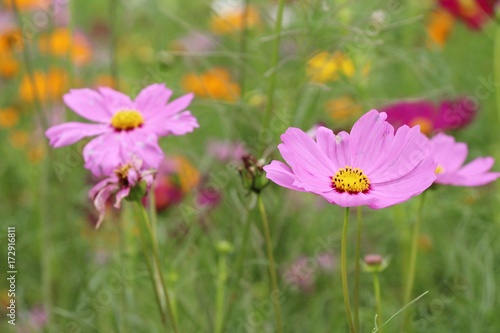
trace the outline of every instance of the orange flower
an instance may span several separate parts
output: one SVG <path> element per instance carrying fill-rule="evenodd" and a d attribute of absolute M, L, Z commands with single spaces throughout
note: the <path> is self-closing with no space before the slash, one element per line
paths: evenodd
<path fill-rule="evenodd" d="M 50 5 L 51 0 L 15 0 L 16 6 L 19 10 L 27 10 L 39 8 L 48 8 Z M 7 8 L 12 9 L 12 0 L 3 0 L 4 4 Z"/>
<path fill-rule="evenodd" d="M 7 107 L 9 108 L 0 109 L 0 127 L 5 128 L 10 128 L 16 126 L 19 121 L 19 115 L 17 111 L 13 108 L 11 107 Z"/>
<path fill-rule="evenodd" d="M 362 108 L 355 100 L 348 96 L 344 96 L 337 98 L 328 100 L 325 104 L 325 109 L 327 113 L 333 120 L 340 121 L 358 117 L 361 114 Z"/>
<path fill-rule="evenodd" d="M 306 73 L 312 82 L 321 83 L 325 83 L 338 80 L 341 74 L 342 75 L 349 78 L 354 76 L 355 72 L 354 64 L 352 60 L 341 52 L 337 51 L 332 54 L 328 52 L 324 51 L 319 53 L 318 53 L 309 59 L 307 63 Z"/>
<path fill-rule="evenodd" d="M 8 53 L 0 53 L 0 76 L 6 78 L 11 78 L 15 76 L 19 71 L 20 66 L 18 61 L 14 58 L 12 54 Z"/>
<path fill-rule="evenodd" d="M 430 44 L 435 44 L 441 47 L 444 46 L 453 27 L 454 23 L 454 19 L 452 14 L 447 11 L 443 9 L 438 9 L 433 11 L 431 15 L 430 20 L 427 26 L 427 32 Z"/>
<path fill-rule="evenodd" d="M 36 70 L 33 74 L 33 79 L 35 83 L 36 91 L 39 101 L 43 102 L 44 101 L 58 99 L 67 89 L 67 84 L 68 80 L 66 72 L 60 69 L 53 69 L 46 73 Z M 23 101 L 28 102 L 33 102 L 35 98 L 35 92 L 33 88 L 32 82 L 29 76 L 25 74 L 22 79 L 20 87 L 20 96 Z"/>
<path fill-rule="evenodd" d="M 230 74 L 226 69 L 217 67 L 209 70 L 200 75 L 192 74 L 185 75 L 182 80 L 182 86 L 184 90 L 193 92 L 198 96 L 205 98 L 218 99 L 233 102 L 240 98 L 240 87 L 231 80 Z"/>
<path fill-rule="evenodd" d="M 254 27 L 260 24 L 260 17 L 258 11 L 252 6 L 247 6 L 245 11 L 245 8 L 239 8 L 226 11 L 218 15 L 212 16 L 210 23 L 210 28 L 213 33 L 221 35 L 225 35 L 241 31 L 245 21 L 247 29 Z"/>
<path fill-rule="evenodd" d="M 29 136 L 26 132 L 21 130 L 17 130 L 17 131 L 12 132 L 9 137 L 9 140 L 12 146 L 16 148 L 21 148 L 25 146 L 29 141 Z"/>
<path fill-rule="evenodd" d="M 192 189 L 198 185 L 200 181 L 200 176 L 198 171 L 185 157 L 181 156 L 177 156 L 173 158 L 175 163 L 176 171 L 177 169 L 181 188 L 184 193 L 188 193 Z"/>
<path fill-rule="evenodd" d="M 70 30 L 66 28 L 58 28 L 48 35 L 41 36 L 39 43 L 40 52 L 60 57 L 66 57 L 71 54 L 71 60 L 77 65 L 83 65 L 89 62 L 92 54 L 90 46 L 85 37 L 81 34 L 77 33 L 72 36 Z"/>

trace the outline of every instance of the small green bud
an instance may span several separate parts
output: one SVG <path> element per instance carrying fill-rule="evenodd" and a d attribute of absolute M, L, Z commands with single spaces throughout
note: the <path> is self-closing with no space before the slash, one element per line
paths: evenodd
<path fill-rule="evenodd" d="M 365 256 L 363 261 L 362 263 L 362 267 L 365 272 L 372 273 L 377 273 L 381 272 L 386 269 L 389 263 L 389 260 L 387 260 L 382 256 L 378 254 L 370 254 Z"/>
<path fill-rule="evenodd" d="M 219 241 L 216 245 L 216 250 L 222 254 L 229 254 L 233 252 L 233 245 L 227 241 L 223 240 L 225 241 Z"/>
<path fill-rule="evenodd" d="M 257 160 L 254 156 L 250 155 L 246 155 L 242 157 L 243 166 L 239 168 L 239 172 L 242 179 L 243 185 L 245 188 L 256 193 L 260 193 L 269 183 L 263 168 L 265 164 L 265 160 L 261 159 Z"/>

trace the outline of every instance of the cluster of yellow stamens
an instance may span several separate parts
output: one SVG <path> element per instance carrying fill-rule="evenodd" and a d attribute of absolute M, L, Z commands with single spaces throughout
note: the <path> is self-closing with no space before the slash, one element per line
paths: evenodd
<path fill-rule="evenodd" d="M 118 176 L 119 180 L 120 183 L 125 186 L 128 186 L 128 173 L 131 168 L 131 166 L 130 164 L 126 164 L 114 170 L 115 174 Z"/>
<path fill-rule="evenodd" d="M 443 173 L 445 171 L 443 167 L 440 165 L 438 165 L 435 170 L 435 174 L 437 174 L 435 175 Z"/>
<path fill-rule="evenodd" d="M 357 168 L 353 168 L 349 166 L 343 167 L 345 168 L 340 168 L 332 178 L 332 184 L 335 189 L 340 192 L 347 192 L 352 194 L 369 191 L 370 186 L 370 182 L 368 178 L 361 169 Z"/>
<path fill-rule="evenodd" d="M 116 112 L 113 116 L 111 120 L 111 124 L 115 129 L 119 131 L 124 130 L 131 130 L 135 128 L 139 127 L 144 124 L 144 119 L 141 113 L 135 110 L 123 110 Z"/>

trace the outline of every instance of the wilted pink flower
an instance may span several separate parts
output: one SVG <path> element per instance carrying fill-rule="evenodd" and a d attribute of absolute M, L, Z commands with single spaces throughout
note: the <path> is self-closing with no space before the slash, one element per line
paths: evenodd
<path fill-rule="evenodd" d="M 366 205 L 375 209 L 383 208 L 403 202 L 416 195 L 420 194 L 432 184 L 436 177 L 434 172 L 437 164 L 429 157 L 431 149 L 430 141 L 421 133 L 418 126 L 411 128 L 403 126 L 394 133 L 394 129 L 386 120 L 387 114 L 372 110 L 360 118 L 354 125 L 350 134 L 342 131 L 336 135 L 328 128 L 319 127 L 316 142 L 300 129 L 290 127 L 281 137 L 283 143 L 277 146 L 288 165 L 275 160 L 264 168 L 269 179 L 281 186 L 299 191 L 310 192 L 321 196 L 331 203 L 346 207 Z"/>
<path fill-rule="evenodd" d="M 443 100 L 437 107 L 433 102 L 425 100 L 409 101 L 402 101 L 384 107 L 383 111 L 387 113 L 387 121 L 397 127 L 404 125 L 413 126 L 420 125 L 421 131 L 428 135 L 436 131 L 444 131 L 462 128 L 469 124 L 473 120 L 477 110 L 477 105 L 470 99 L 466 97 L 460 97 L 455 99 Z"/>
<path fill-rule="evenodd" d="M 93 172 L 96 176 L 109 175 L 117 165 L 125 165 L 134 156 L 142 160 L 145 169 L 157 168 L 165 155 L 158 145 L 158 137 L 169 135 L 183 135 L 198 127 L 197 119 L 188 111 L 183 111 L 191 102 L 194 94 L 187 94 L 167 104 L 173 92 L 162 84 L 154 84 L 143 89 L 133 101 L 127 96 L 110 88 L 100 88 L 96 91 L 89 89 L 74 89 L 63 97 L 65 103 L 77 114 L 87 119 L 98 122 L 94 124 L 75 122 L 65 123 L 51 127 L 45 132 L 52 146 L 56 148 L 72 144 L 88 136 L 97 136 L 85 146 L 83 153 L 85 162 L 85 167 Z"/>
<path fill-rule="evenodd" d="M 464 165 L 468 152 L 468 146 L 464 143 L 458 142 L 451 136 L 440 133 L 431 139 L 435 146 L 433 155 L 434 159 L 437 164 L 436 172 L 437 176 L 435 183 L 447 185 L 464 186 L 478 186 L 487 184 L 499 178 L 500 172 L 489 172 L 494 163 L 493 157 L 484 157 L 478 158 Z"/>
<path fill-rule="evenodd" d="M 120 164 L 118 168 L 114 170 L 112 175 L 96 184 L 88 193 L 90 199 L 93 200 L 95 206 L 99 213 L 99 219 L 96 225 L 96 229 L 100 227 L 105 215 L 106 206 L 106 202 L 111 195 L 115 194 L 115 202 L 114 207 L 118 209 L 120 206 L 122 200 L 129 195 L 132 189 L 144 181 L 146 185 L 146 192 L 148 191 L 153 181 L 156 170 L 152 169 L 147 170 L 143 168 L 142 161 L 134 158 L 124 164 Z"/>
<path fill-rule="evenodd" d="M 439 4 L 446 9 L 456 17 L 464 21 L 468 27 L 474 30 L 480 30 L 484 24 L 494 16 L 495 10 L 495 5 L 500 1 L 496 0 L 466 0 L 468 1 L 460 0 L 438 0 Z"/>

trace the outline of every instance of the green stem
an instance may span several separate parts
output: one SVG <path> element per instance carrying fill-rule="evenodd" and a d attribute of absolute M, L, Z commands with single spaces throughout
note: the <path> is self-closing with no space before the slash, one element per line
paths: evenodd
<path fill-rule="evenodd" d="M 153 231 L 148 216 L 144 207 L 140 201 L 136 201 L 138 209 L 140 210 L 143 222 L 149 234 L 149 237 L 152 243 L 153 265 L 159 277 L 159 281 L 163 290 L 164 297 L 167 305 L 167 309 L 171 320 L 171 325 L 175 333 L 179 333 L 177 326 L 176 320 L 170 298 L 168 290 L 166 286 L 164 275 L 161 266 L 159 256 L 158 241 L 157 243 L 156 235 Z"/>
<path fill-rule="evenodd" d="M 413 226 L 411 244 L 408 270 L 408 274 L 404 292 L 403 306 L 409 303 L 411 298 L 412 293 L 414 284 L 418 251 L 418 240 L 420 231 L 420 227 L 422 218 L 422 213 L 424 205 L 426 192 L 423 192 L 420 197 L 420 201 L 419 206 L 417 213 L 416 220 Z M 402 332 L 405 332 L 407 327 L 409 323 L 409 319 L 410 311 L 404 311 Z"/>
<path fill-rule="evenodd" d="M 341 256 L 341 265 L 342 285 L 344 301 L 346 310 L 346 314 L 350 333 L 355 333 L 357 332 L 353 321 L 350 303 L 347 276 L 347 262 L 346 253 L 347 235 L 348 225 L 349 207 L 346 207 L 345 211 L 343 229 L 342 233 Z"/>
<path fill-rule="evenodd" d="M 244 0 L 244 11 L 243 18 L 241 24 L 241 30 L 239 50 L 241 63 L 240 66 L 239 79 L 241 95 L 242 99 L 245 95 L 245 91 L 246 67 L 245 68 L 246 61 L 245 57 L 246 57 L 247 42 L 248 32 L 247 26 L 248 18 L 248 8 L 250 0 Z"/>
<path fill-rule="evenodd" d="M 150 259 L 149 252 L 147 246 L 146 238 L 144 235 L 144 226 L 141 226 L 141 230 L 140 235 L 141 239 L 141 243 L 149 274 L 150 279 L 153 285 L 155 293 L 155 298 L 160 314 L 163 325 L 167 328 L 167 323 L 166 315 L 164 312 L 161 300 L 161 292 L 159 289 L 158 283 L 155 279 L 155 272 L 152 264 Z"/>
<path fill-rule="evenodd" d="M 239 254 L 236 265 L 236 277 L 234 281 L 231 285 L 231 293 L 234 293 L 236 291 L 236 287 L 240 282 L 243 275 L 245 258 L 246 258 L 246 252 L 250 231 L 251 224 L 251 220 L 249 217 L 249 207 L 245 212 L 243 219 L 244 228 L 242 238 L 241 244 L 239 248 Z M 232 312 L 235 307 L 230 305 L 227 309 L 222 326 L 222 331 L 224 331 Z"/>
<path fill-rule="evenodd" d="M 497 23 L 495 38 L 494 47 L 493 65 L 494 73 L 494 79 L 496 91 L 497 116 L 497 121 L 500 122 L 500 83 L 499 85 L 500 79 L 500 23 Z"/>
<path fill-rule="evenodd" d="M 376 270 L 373 274 L 374 291 L 376 304 L 376 316 L 377 332 L 382 332 L 381 327 L 382 323 L 381 316 L 382 312 L 381 311 L 381 294 L 380 289 L 379 274 Z"/>
<path fill-rule="evenodd" d="M 225 312 L 224 310 L 225 290 L 228 273 L 227 268 L 227 255 L 224 253 L 220 255 L 218 265 L 219 275 L 217 280 L 216 293 L 216 315 L 214 327 L 214 333 L 223 333 L 224 316 Z"/>
<path fill-rule="evenodd" d="M 271 71 L 269 78 L 269 84 L 267 97 L 267 101 L 265 113 L 263 120 L 263 124 L 261 129 L 261 133 L 266 130 L 269 126 L 273 110 L 274 102 L 274 93 L 276 86 L 276 80 L 277 68 L 279 57 L 281 33 L 284 8 L 285 0 L 279 0 L 275 29 L 274 34 L 274 43 L 272 56 Z M 262 151 L 263 151 L 266 143 L 263 143 Z"/>
<path fill-rule="evenodd" d="M 119 1 L 117 0 L 110 0 L 109 7 L 109 18 L 111 31 L 110 32 L 110 53 L 111 57 L 110 68 L 110 74 L 113 80 L 114 88 L 119 90 L 119 80 L 117 48 L 118 34 L 118 30 L 116 26 L 117 16 L 117 9 Z"/>
<path fill-rule="evenodd" d="M 278 298 L 279 292 L 277 278 L 275 263 L 273 253 L 270 233 L 267 215 L 260 193 L 257 197 L 259 210 L 263 221 L 264 233 L 269 264 L 269 271 L 271 279 L 272 287 L 272 300 L 274 307 L 277 326 L 277 333 L 282 333 L 283 332 L 280 306 Z"/>
<path fill-rule="evenodd" d="M 359 297 L 360 273 L 361 267 L 360 263 L 361 249 L 362 222 L 362 210 L 361 206 L 357 206 L 357 232 L 355 254 L 355 281 L 353 305 L 354 305 L 354 322 L 356 331 L 359 331 Z"/>

